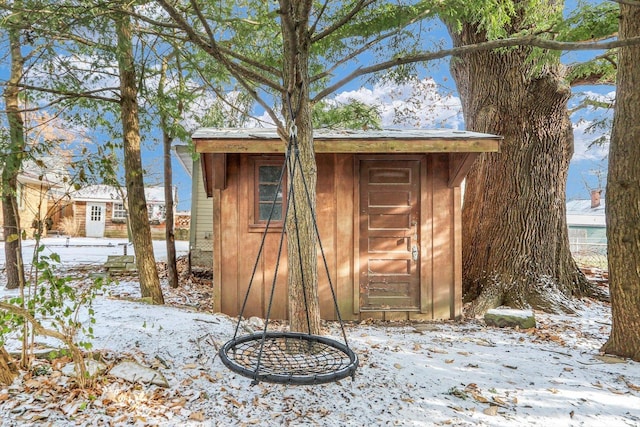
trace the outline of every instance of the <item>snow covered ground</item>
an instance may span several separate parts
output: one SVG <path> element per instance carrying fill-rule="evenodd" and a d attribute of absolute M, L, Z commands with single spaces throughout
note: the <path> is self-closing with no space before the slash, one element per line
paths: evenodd
<path fill-rule="evenodd" d="M 55 369 L 43 376 L 24 375 L 8 387 L 0 388 L 0 425 L 130 425 L 199 426 L 274 425 L 367 426 L 390 425 L 417 426 L 447 425 L 462 426 L 640 426 L 640 363 L 603 356 L 598 352 L 610 331 L 610 306 L 585 299 L 577 315 L 549 315 L 536 312 L 537 328 L 522 331 L 486 327 L 482 321 L 410 323 L 400 322 L 347 324 L 348 345 L 358 354 L 360 365 L 355 378 L 317 386 L 292 386 L 264 383 L 252 386 L 251 380 L 226 369 L 216 352 L 233 334 L 236 320 L 220 314 L 199 312 L 190 307 L 152 306 L 134 301 L 139 292 L 137 281 L 131 277 L 116 284 L 95 301 L 96 319 L 94 347 L 112 359 L 131 359 L 158 370 L 168 379 L 169 388 L 129 383 L 107 376 L 90 392 L 69 392 L 67 378 Z M 96 263 L 102 255 L 78 245 L 75 250 L 66 247 L 68 258 L 80 262 L 90 256 Z M 4 277 L 0 272 L 0 301 L 16 293 L 4 289 Z M 339 327 L 329 323 L 327 332 L 340 341 Z M 9 341 L 6 347 L 17 350 L 17 341 Z M 121 300 L 118 295 L 127 295 L 134 300 Z M 161 246 L 155 256 L 162 260 Z"/>

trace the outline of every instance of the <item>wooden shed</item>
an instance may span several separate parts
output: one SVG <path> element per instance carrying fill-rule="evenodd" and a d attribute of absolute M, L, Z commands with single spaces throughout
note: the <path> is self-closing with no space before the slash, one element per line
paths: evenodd
<path fill-rule="evenodd" d="M 317 191 L 317 215 L 319 230 L 342 318 L 348 320 L 367 319 L 452 319 L 462 315 L 461 216 L 461 183 L 479 153 L 499 151 L 501 137 L 465 131 L 441 130 L 328 131 L 315 130 L 314 139 L 318 174 Z M 230 315 L 237 315 L 240 311 L 249 283 L 268 215 L 265 203 L 270 203 L 284 157 L 285 144 L 277 135 L 275 129 L 200 129 L 192 136 L 196 151 L 200 153 L 206 194 L 213 202 L 213 280 L 215 309 Z M 275 267 L 280 228 L 272 224 L 251 290 L 244 315 L 265 317 Z M 287 318 L 286 251 L 280 263 L 271 318 Z M 319 274 L 319 294 L 322 319 L 335 319 L 336 315 L 326 274 Z"/>

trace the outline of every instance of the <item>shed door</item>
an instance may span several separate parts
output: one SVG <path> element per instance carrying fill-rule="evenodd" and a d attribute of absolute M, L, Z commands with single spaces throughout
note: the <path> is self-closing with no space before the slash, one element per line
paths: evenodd
<path fill-rule="evenodd" d="M 420 233 L 420 160 L 361 160 L 360 165 L 360 216 L 359 239 L 360 273 L 360 310 L 389 310 L 416 311 L 420 309 Z"/>
<path fill-rule="evenodd" d="M 101 238 L 104 237 L 105 225 L 105 213 L 106 207 L 105 203 L 87 203 L 86 208 L 86 227 L 85 231 L 86 237 L 97 237 Z"/>

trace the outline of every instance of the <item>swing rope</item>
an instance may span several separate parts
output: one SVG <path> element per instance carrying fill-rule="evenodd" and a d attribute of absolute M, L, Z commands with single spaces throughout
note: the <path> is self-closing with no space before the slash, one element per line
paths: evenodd
<path fill-rule="evenodd" d="M 283 164 L 267 221 L 249 283 L 241 308 L 232 340 L 228 341 L 219 351 L 222 362 L 231 370 L 253 379 L 252 385 L 262 381 L 293 384 L 317 384 L 340 380 L 348 376 L 354 377 L 358 364 L 358 358 L 348 345 L 344 324 L 338 308 L 337 297 L 331 278 L 325 253 L 320 238 L 316 215 L 300 158 L 296 126 L 292 124 L 289 130 L 289 139 Z M 313 229 L 322 257 L 337 316 L 341 330 L 344 344 L 329 338 L 313 335 L 311 329 L 308 289 L 302 258 L 298 202 L 293 185 L 299 172 L 310 212 Z M 293 222 L 300 270 L 300 275 L 307 326 L 307 333 L 297 332 L 269 332 L 269 324 L 287 225 L 290 218 Z M 277 256 L 264 325 L 262 331 L 238 338 L 238 332 L 248 300 L 275 211 L 286 173 L 289 177 L 284 215 Z M 295 123 L 295 116 L 291 108 L 291 100 L 289 95 L 287 99 L 293 123 Z"/>

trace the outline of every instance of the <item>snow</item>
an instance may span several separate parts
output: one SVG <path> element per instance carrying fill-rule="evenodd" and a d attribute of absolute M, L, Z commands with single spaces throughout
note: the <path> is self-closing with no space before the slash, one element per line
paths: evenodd
<path fill-rule="evenodd" d="M 502 315 L 517 318 L 528 318 L 534 316 L 533 310 L 521 310 L 506 308 L 499 308 L 497 309 L 491 309 L 486 312 L 489 314 Z"/>
<path fill-rule="evenodd" d="M 22 417 L 37 410 L 48 411 L 48 425 L 152 425 L 173 426 L 290 425 L 363 426 L 386 425 L 421 426 L 445 425 L 466 426 L 640 426 L 640 363 L 603 356 L 598 352 L 610 333 L 611 314 L 609 305 L 589 300 L 580 301 L 576 315 L 552 315 L 536 312 L 537 328 L 529 330 L 490 328 L 477 320 L 416 323 L 363 321 L 346 325 L 348 344 L 359 356 L 360 366 L 354 378 L 317 386 L 292 386 L 264 383 L 252 386 L 251 380 L 230 371 L 221 363 L 216 351 L 233 336 L 236 319 L 220 314 L 199 312 L 190 307 L 152 306 L 134 300 L 140 295 L 136 279 L 125 279 L 95 300 L 96 317 L 94 348 L 160 370 L 171 386 L 164 390 L 154 385 L 128 385 L 110 377 L 102 385 L 102 395 L 71 416 L 52 409 L 42 393 L 37 399 L 29 397 L 19 378 L 11 387 L 0 388 L 0 425 L 27 425 Z M 75 263 L 89 258 L 95 262 L 113 249 L 119 255 L 123 249 L 112 239 L 114 247 L 102 244 L 99 250 L 91 246 L 60 246 L 52 248 Z M 328 334 L 341 342 L 340 328 L 331 322 L 327 327 Z M 4 288 L 4 276 L 0 275 L 0 300 L 17 294 Z M 97 404 L 112 395 L 113 411 Z M 162 256 L 162 242 L 154 250 L 159 260 Z M 8 341 L 7 348 L 17 349 L 16 341 Z M 114 298 L 127 293 L 133 300 Z M 3 402 L 1 395 L 16 396 Z"/>

